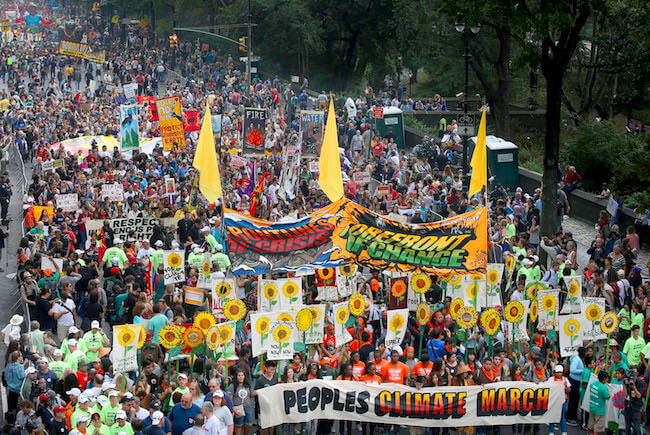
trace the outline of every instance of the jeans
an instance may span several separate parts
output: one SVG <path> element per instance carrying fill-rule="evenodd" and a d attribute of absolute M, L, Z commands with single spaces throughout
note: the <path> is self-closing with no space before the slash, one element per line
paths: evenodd
<path fill-rule="evenodd" d="M 560 428 L 562 433 L 566 433 L 567 432 L 567 428 L 566 417 L 565 415 L 567 406 L 566 400 L 563 404 L 560 424 Z M 552 423 L 549 426 L 549 434 L 551 434 L 555 433 L 555 425 L 556 424 Z"/>

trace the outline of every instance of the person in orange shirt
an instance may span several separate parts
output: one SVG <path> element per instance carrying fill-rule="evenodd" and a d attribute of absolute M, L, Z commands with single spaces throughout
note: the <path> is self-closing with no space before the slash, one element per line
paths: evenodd
<path fill-rule="evenodd" d="M 411 378 L 413 379 L 418 376 L 423 376 L 428 382 L 431 372 L 433 368 L 433 364 L 429 358 L 428 352 L 422 352 L 421 360 L 414 365 L 411 371 Z"/>
<path fill-rule="evenodd" d="M 360 381 L 358 377 L 354 376 L 353 372 L 353 368 L 352 364 L 346 363 L 342 365 L 342 374 L 337 377 L 336 380 L 356 381 Z"/>
<path fill-rule="evenodd" d="M 68 429 L 68 430 L 72 430 L 71 422 L 71 418 L 72 414 L 76 411 L 77 398 L 81 395 L 81 391 L 77 388 L 73 388 L 65 393 L 71 399 L 66 405 L 66 410 L 65 419 Z"/>
<path fill-rule="evenodd" d="M 358 351 L 354 351 L 351 355 L 351 360 L 353 371 L 353 375 L 358 378 L 359 378 L 364 374 L 366 365 L 361 361 L 360 360 L 360 354 Z"/>
<path fill-rule="evenodd" d="M 377 368 L 378 373 L 381 373 L 382 371 L 383 366 L 389 362 L 383 358 L 383 352 L 377 348 L 374 352 L 374 358 L 372 361 L 375 365 Z"/>
<path fill-rule="evenodd" d="M 391 353 L 391 358 L 390 362 L 384 365 L 380 372 L 383 379 L 385 383 L 390 383 L 405 384 L 405 380 L 409 378 L 409 370 L 407 366 L 403 363 L 399 361 L 400 353 L 394 349 Z"/>
<path fill-rule="evenodd" d="M 381 384 L 382 380 L 380 376 L 376 374 L 377 367 L 373 362 L 369 362 L 365 368 L 366 373 L 359 378 L 359 381 L 374 384 Z"/>

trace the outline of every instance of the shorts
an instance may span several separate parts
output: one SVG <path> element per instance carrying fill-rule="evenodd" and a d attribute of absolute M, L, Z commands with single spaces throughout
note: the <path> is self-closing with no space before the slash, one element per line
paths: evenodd
<path fill-rule="evenodd" d="M 234 423 L 236 427 L 241 427 L 245 425 L 252 426 L 254 421 L 254 410 L 252 409 L 245 409 L 245 416 L 234 416 Z"/>
<path fill-rule="evenodd" d="M 607 425 L 605 416 L 601 416 L 593 414 L 590 414 L 589 418 L 588 427 L 589 430 L 598 433 L 603 433 L 607 430 Z"/>

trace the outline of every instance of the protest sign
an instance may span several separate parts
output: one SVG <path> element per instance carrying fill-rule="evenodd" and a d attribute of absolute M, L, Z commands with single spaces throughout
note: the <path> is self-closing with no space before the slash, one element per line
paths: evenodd
<path fill-rule="evenodd" d="M 622 384 L 607 383 L 605 384 L 610 396 L 606 401 L 605 407 L 606 411 L 605 417 L 607 424 L 607 428 L 615 433 L 620 433 L 617 431 L 625 429 L 625 418 L 624 411 L 626 407 L 626 394 L 624 394 Z M 592 386 L 598 379 L 596 374 L 591 373 L 588 383 L 586 387 L 582 401 L 581 409 L 590 413 L 590 407 L 592 390 Z"/>
<path fill-rule="evenodd" d="M 63 271 L 63 266 L 64 258 L 51 258 L 44 255 L 41 258 L 41 270 L 45 270 L 47 269 L 51 270 L 55 272 L 59 272 Z"/>
<path fill-rule="evenodd" d="M 578 314 L 574 315 L 559 315 L 559 332 L 560 356 L 565 357 L 577 354 L 580 347 L 582 347 L 583 338 L 582 338 L 585 327 L 582 323 L 582 315 Z"/>
<path fill-rule="evenodd" d="M 487 280 L 487 307 L 491 307 L 502 306 L 501 289 L 502 278 L 505 266 L 503 263 L 489 263 L 487 266 L 486 282 Z"/>
<path fill-rule="evenodd" d="M 352 337 L 346 328 L 348 319 L 350 314 L 347 300 L 346 301 L 331 305 L 334 319 L 335 342 L 337 347 L 352 341 Z"/>
<path fill-rule="evenodd" d="M 581 310 L 583 318 L 582 322 L 583 322 L 585 326 L 583 332 L 583 342 L 592 341 L 603 340 L 607 338 L 607 335 L 601 330 L 600 323 L 601 319 L 606 311 L 606 302 L 605 298 L 591 297 L 582 298 L 582 306 Z"/>
<path fill-rule="evenodd" d="M 75 212 L 78 208 L 78 193 L 72 194 L 66 194 L 56 195 L 56 200 L 57 208 L 61 208 L 63 212 Z"/>
<path fill-rule="evenodd" d="M 218 324 L 219 336 L 219 346 L 217 352 L 221 353 L 221 359 L 228 359 L 235 356 L 235 341 L 236 321 L 229 321 L 222 323 Z"/>
<path fill-rule="evenodd" d="M 105 61 L 106 54 L 105 50 L 98 50 L 96 51 L 88 45 L 69 41 L 61 41 L 59 47 L 59 54 L 69 55 L 76 57 L 80 57 L 96 63 L 104 63 Z"/>
<path fill-rule="evenodd" d="M 203 305 L 205 293 L 205 290 L 197 288 L 189 287 L 185 287 L 185 297 L 184 302 L 189 305 L 199 306 Z"/>
<path fill-rule="evenodd" d="M 121 219 L 98 220 L 90 220 L 86 221 L 86 231 L 89 238 L 93 234 L 103 227 L 104 222 L 108 222 L 109 227 L 113 230 L 114 236 L 125 240 L 132 237 L 139 241 L 145 240 L 149 240 L 153 234 L 155 226 L 160 225 L 163 220 L 156 218 L 119 218 Z"/>
<path fill-rule="evenodd" d="M 387 311 L 387 330 L 385 340 L 386 349 L 391 350 L 400 345 L 403 339 L 407 329 L 407 322 L 409 315 L 408 309 L 401 309 L 399 310 L 391 310 Z"/>
<path fill-rule="evenodd" d="M 311 160 L 309 163 L 309 171 L 313 173 L 315 173 L 319 172 L 319 162 L 314 160 Z"/>
<path fill-rule="evenodd" d="M 221 132 L 222 126 L 222 115 L 211 115 L 212 127 L 213 133 L 217 133 Z"/>
<path fill-rule="evenodd" d="M 558 324 L 559 305 L 558 301 L 559 295 L 559 290 L 540 290 L 537 292 L 538 310 L 538 329 L 544 331 L 556 329 Z"/>
<path fill-rule="evenodd" d="M 183 120 L 180 101 L 179 97 L 166 97 L 168 98 L 159 99 L 155 102 L 157 109 L 158 116 L 160 124 L 160 128 L 164 151 L 169 151 L 175 148 L 181 149 L 185 149 L 186 145 L 185 140 L 185 133 L 183 124 Z"/>
<path fill-rule="evenodd" d="M 35 220 L 37 221 L 41 220 L 42 214 L 47 212 L 47 216 L 52 217 L 54 213 L 54 208 L 49 206 L 33 206 L 32 209 L 34 216 Z"/>
<path fill-rule="evenodd" d="M 111 184 L 103 184 L 100 196 L 103 200 L 122 202 L 124 201 L 124 188 L 122 184 L 118 183 L 113 183 Z"/>
<path fill-rule="evenodd" d="M 318 344 L 323 342 L 326 308 L 326 304 L 317 304 L 315 305 L 309 305 L 308 307 L 312 313 L 312 323 L 309 329 L 305 333 L 305 344 Z"/>
<path fill-rule="evenodd" d="M 354 173 L 353 174 L 353 181 L 358 184 L 362 185 L 369 184 L 371 179 L 369 173 L 367 172 L 356 172 Z"/>
<path fill-rule="evenodd" d="M 246 107 L 244 115 L 243 136 L 243 147 L 244 153 L 262 153 L 264 150 L 264 142 L 266 127 L 267 113 L 266 109 L 259 109 Z"/>
<path fill-rule="evenodd" d="M 167 250 L 163 252 L 164 263 L 164 279 L 165 285 L 174 283 L 183 282 L 185 278 L 185 266 L 184 251 L 178 250 Z"/>
<path fill-rule="evenodd" d="M 124 94 L 127 100 L 135 97 L 137 93 L 138 89 L 138 84 L 136 83 L 127 83 L 129 84 L 125 84 L 122 86 Z"/>
<path fill-rule="evenodd" d="M 260 408 L 260 426 L 263 428 L 320 419 L 336 420 L 430 427 L 455 427 L 558 423 L 561 417 L 565 393 L 563 383 L 496 382 L 480 386 L 437 387 L 418 389 L 394 383 L 374 384 L 359 382 L 324 380 L 312 380 L 296 383 L 284 383 L 257 390 Z"/>
<path fill-rule="evenodd" d="M 561 314 L 571 314 L 580 313 L 582 308 L 582 281 L 583 279 L 582 275 L 575 275 L 573 276 L 562 276 L 565 286 L 567 292 L 567 296 L 564 302 L 564 304 L 561 310 Z"/>
<path fill-rule="evenodd" d="M 230 158 L 231 165 L 236 168 L 240 168 L 244 167 L 248 165 L 248 161 L 247 159 L 240 156 L 234 155 Z"/>
<path fill-rule="evenodd" d="M 270 337 L 267 355 L 268 360 L 288 360 L 293 358 L 294 351 L 293 344 L 294 343 L 291 322 L 277 321 L 271 323 L 269 337 Z"/>
<path fill-rule="evenodd" d="M 141 329 L 140 325 L 128 324 L 124 325 L 113 325 L 113 346 L 111 355 L 112 357 L 113 373 L 124 373 L 129 372 L 138 368 L 137 359 L 137 350 Z"/>
<path fill-rule="evenodd" d="M 122 105 L 120 108 L 120 139 L 122 151 L 134 150 L 139 149 L 139 136 L 138 113 L 138 109 L 137 105 Z"/>
<path fill-rule="evenodd" d="M 320 155 L 320 148 L 322 144 L 324 131 L 324 122 L 325 116 L 324 111 L 312 111 L 304 110 L 300 112 L 300 129 L 299 136 L 301 145 L 302 157 L 305 158 L 313 158 Z"/>
<path fill-rule="evenodd" d="M 166 178 L 165 179 L 165 195 L 167 196 L 171 196 L 176 194 L 175 186 L 175 182 L 174 178 L 168 177 Z"/>

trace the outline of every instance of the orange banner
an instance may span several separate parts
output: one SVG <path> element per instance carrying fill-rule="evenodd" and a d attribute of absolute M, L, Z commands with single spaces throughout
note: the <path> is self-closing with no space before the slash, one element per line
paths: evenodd
<path fill-rule="evenodd" d="M 180 101 L 179 97 L 170 97 L 156 100 L 157 111 L 160 124 L 160 128 L 164 151 L 169 151 L 175 148 L 185 149 L 186 145 L 185 140 L 185 134 Z"/>

